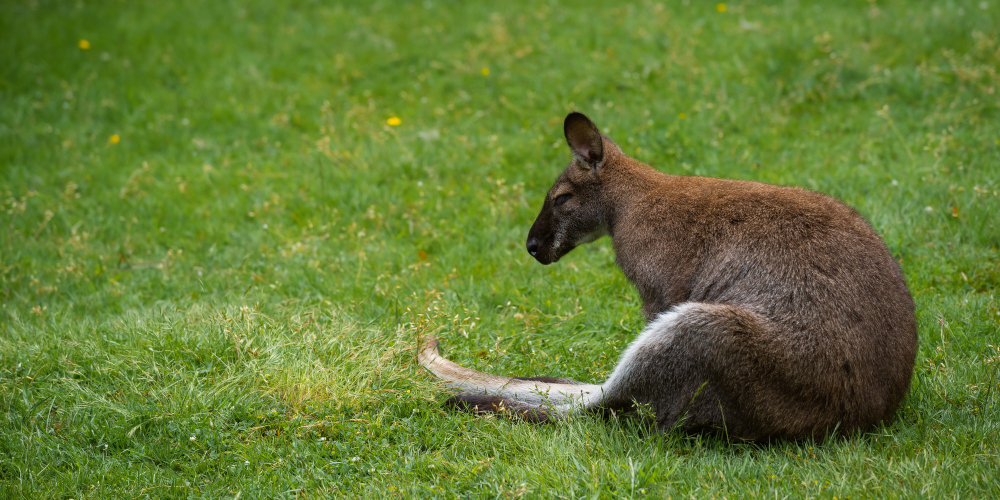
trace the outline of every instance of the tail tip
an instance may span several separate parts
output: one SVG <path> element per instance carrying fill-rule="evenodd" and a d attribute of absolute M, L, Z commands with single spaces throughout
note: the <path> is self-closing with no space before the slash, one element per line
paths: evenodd
<path fill-rule="evenodd" d="M 434 357 L 438 356 L 438 352 L 439 340 L 434 337 L 426 337 L 418 350 L 418 354 L 417 356 L 420 363 L 425 365 L 429 363 Z"/>

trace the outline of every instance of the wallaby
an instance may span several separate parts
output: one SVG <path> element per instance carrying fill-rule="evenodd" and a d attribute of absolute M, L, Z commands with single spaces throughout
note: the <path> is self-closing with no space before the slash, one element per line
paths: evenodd
<path fill-rule="evenodd" d="M 649 324 L 627 348 L 607 380 L 597 386 L 565 379 L 500 377 L 464 368 L 439 356 L 435 339 L 427 341 L 418 353 L 420 364 L 461 392 L 450 400 L 451 405 L 482 412 L 509 413 L 531 421 L 553 421 L 575 411 L 629 411 L 637 404 L 648 406 L 661 429 L 677 427 L 692 432 L 724 432 L 727 437 L 751 440 L 817 438 L 861 432 L 892 417 L 907 392 L 914 365 L 917 341 L 914 304 L 899 266 L 877 234 L 859 214 L 838 200 L 812 191 L 753 182 L 664 174 L 627 156 L 582 113 L 570 113 L 564 121 L 564 134 L 574 157 L 548 193 L 527 238 L 527 251 L 543 265 L 555 262 L 579 245 L 609 234 L 619 266 L 638 291 Z"/>

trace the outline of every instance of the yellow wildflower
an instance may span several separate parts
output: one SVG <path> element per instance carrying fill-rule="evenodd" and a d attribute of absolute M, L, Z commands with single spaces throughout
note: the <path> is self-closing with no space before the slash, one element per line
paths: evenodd
<path fill-rule="evenodd" d="M 721 13 L 722 13 L 726 12 L 727 8 L 727 7 L 725 3 L 720 3 L 716 5 L 716 10 Z"/>
<path fill-rule="evenodd" d="M 114 135 L 110 136 L 109 141 L 112 144 L 118 144 L 120 141 L 120 136 L 117 134 L 112 134 Z"/>
<path fill-rule="evenodd" d="M 397 126 L 401 124 L 401 119 L 395 116 L 388 118 L 386 122 L 389 126 Z"/>
<path fill-rule="evenodd" d="M 483 67 L 481 71 L 482 75 L 487 76 L 489 76 L 490 72 L 489 68 L 485 67 Z"/>
<path fill-rule="evenodd" d="M 81 39 L 78 43 L 78 47 L 82 50 L 89 50 L 90 48 L 90 43 L 89 41 L 85 39 Z"/>
<path fill-rule="evenodd" d="M 678 116 L 678 118 L 682 120 L 686 119 L 686 114 L 684 113 L 679 113 Z"/>

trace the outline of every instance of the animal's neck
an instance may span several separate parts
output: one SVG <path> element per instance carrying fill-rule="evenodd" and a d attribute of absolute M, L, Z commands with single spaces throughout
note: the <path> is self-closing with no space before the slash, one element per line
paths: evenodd
<path fill-rule="evenodd" d="M 672 304 L 682 300 L 687 292 L 683 285 L 685 270 L 676 268 L 674 263 L 687 261 L 691 246 L 687 240 L 688 235 L 663 215 L 674 213 L 677 209 L 667 206 L 676 202 L 678 197 L 672 195 L 682 177 L 665 174 L 632 160 L 614 165 L 621 170 L 612 173 L 605 185 L 608 232 L 612 239 L 619 267 L 636 288 L 642 298 L 644 311 L 649 318 L 665 310 Z M 663 255 L 671 255 L 670 259 L 664 260 Z"/>
<path fill-rule="evenodd" d="M 640 206 L 644 203 L 648 203 L 647 197 L 655 190 L 661 190 L 671 184 L 672 177 L 637 161 L 625 157 L 621 162 L 614 166 L 615 170 L 608 175 L 604 182 L 605 206 L 607 218 L 606 224 L 610 235 L 614 240 L 616 233 L 626 231 L 636 223 L 631 218 L 642 213 Z"/>

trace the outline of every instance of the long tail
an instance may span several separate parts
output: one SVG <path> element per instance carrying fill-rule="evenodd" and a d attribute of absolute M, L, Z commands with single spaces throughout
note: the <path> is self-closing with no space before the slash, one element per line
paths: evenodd
<path fill-rule="evenodd" d="M 452 388 L 461 393 L 449 402 L 454 406 L 488 412 L 514 411 L 529 420 L 551 420 L 574 410 L 590 407 L 600 402 L 603 396 L 602 386 L 560 379 L 533 379 L 497 376 L 465 368 L 441 356 L 438 350 L 439 341 L 434 338 L 428 338 L 417 353 L 419 363 Z"/>

